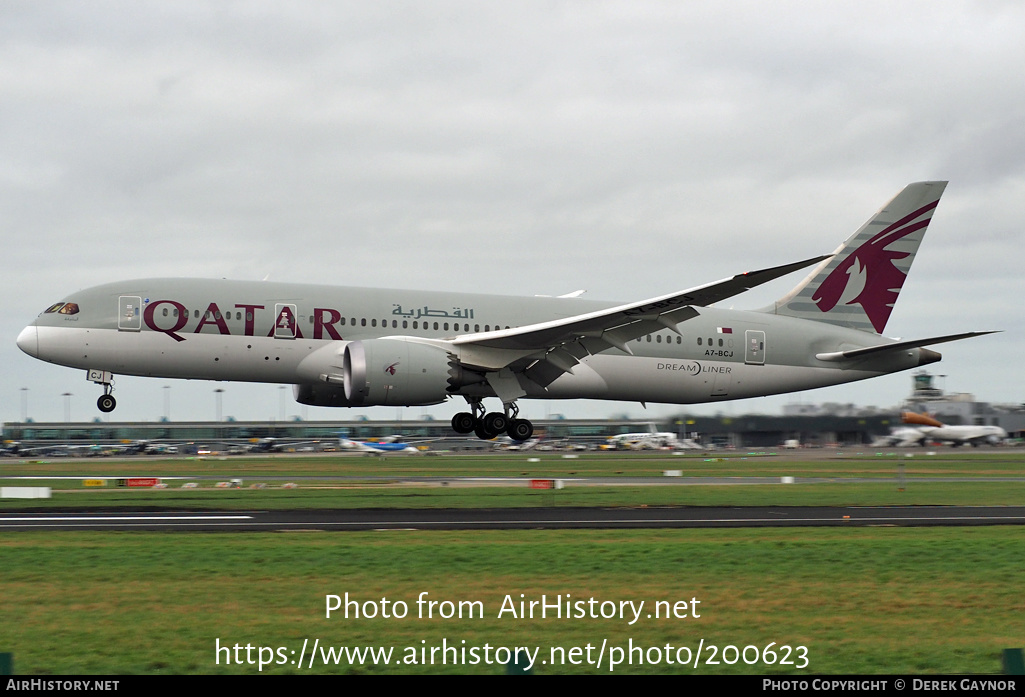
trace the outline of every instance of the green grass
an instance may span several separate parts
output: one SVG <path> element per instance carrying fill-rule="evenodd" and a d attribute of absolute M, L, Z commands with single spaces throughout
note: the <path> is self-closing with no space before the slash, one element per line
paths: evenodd
<path fill-rule="evenodd" d="M 18 673 L 257 673 L 257 665 L 217 665 L 214 642 L 301 650 L 304 638 L 331 646 L 391 646 L 401 658 L 406 647 L 449 645 L 536 646 L 547 659 L 551 646 L 623 646 L 664 647 L 733 646 L 805 645 L 809 663 L 807 670 L 761 665 L 620 665 L 616 673 L 974 673 L 999 671 L 1001 648 L 1022 645 L 1023 540 L 1019 527 L 915 528 L 469 532 L 294 533 L 271 534 L 23 533 L 0 535 L 0 578 L 6 599 L 0 607 L 0 650 L 13 652 Z M 528 599 L 570 594 L 573 599 L 645 601 L 645 615 L 632 626 L 622 619 L 522 619 L 496 616 L 507 594 L 518 602 L 521 593 Z M 360 601 L 405 601 L 411 616 L 401 619 L 325 617 L 325 595 L 347 593 Z M 312 672 L 365 673 L 501 673 L 501 666 L 325 665 L 318 661 Z M 479 601 L 485 610 L 483 619 L 417 619 L 416 599 L 423 591 L 433 600 Z M 697 597 L 700 618 L 656 619 L 645 616 L 655 601 L 687 601 Z M 537 665 L 536 674 L 609 672 L 605 667 Z M 264 667 L 268 673 L 309 672 L 290 665 Z"/>
<path fill-rule="evenodd" d="M 956 454 L 904 456 L 849 453 L 832 459 L 798 460 L 785 456 L 676 457 L 655 453 L 600 453 L 567 460 L 557 454 L 367 458 L 349 456 L 147 460 L 137 459 L 34 463 L 2 463 L 0 484 L 52 486 L 54 498 L 39 500 L 0 499 L 0 510 L 86 507 L 208 509 L 363 508 L 730 505 L 1009 505 L 1025 503 L 1025 454 L 1013 451 L 977 455 L 963 450 Z M 815 477 L 831 479 L 838 483 L 745 486 L 741 485 L 583 487 L 571 484 L 560 491 L 532 491 L 522 485 L 469 487 L 403 483 L 403 478 L 417 476 L 576 478 L 631 476 L 659 476 L 667 469 L 682 470 L 683 477 Z M 168 480 L 169 488 L 161 490 L 130 490 L 113 487 L 114 478 L 128 476 L 185 477 Z M 108 488 L 86 488 L 80 480 L 14 480 L 18 476 L 109 476 Z M 267 489 L 215 490 L 216 479 L 226 480 L 241 477 L 246 485 L 265 483 Z M 979 480 L 944 484 L 920 480 L 951 476 Z M 281 489 L 282 482 L 268 477 L 294 477 L 299 489 Z M 191 476 L 201 488 L 179 488 Z M 903 488 L 896 481 L 899 465 L 904 467 Z M 1015 481 L 984 481 L 996 477 L 1010 477 Z M 850 483 L 854 478 L 879 482 Z"/>
<path fill-rule="evenodd" d="M 306 638 L 326 646 L 392 646 L 398 659 L 425 647 L 533 646 L 546 660 L 552 647 L 627 647 L 699 647 L 726 647 L 806 646 L 808 668 L 738 662 L 686 668 L 666 663 L 618 666 L 616 673 L 997 673 L 1003 648 L 1024 646 L 1025 537 L 1020 526 L 952 528 L 788 528 L 784 529 L 218 533 L 0 532 L 0 652 L 12 651 L 18 674 L 257 673 L 257 664 L 229 665 L 215 644 L 283 648 L 270 659 L 296 659 Z M 939 483 L 916 481 L 916 477 L 1021 477 L 1025 458 L 1014 451 L 985 455 L 964 452 L 909 458 L 868 453 L 794 461 L 786 457 L 681 458 L 649 454 L 593 455 L 571 460 L 544 454 L 540 463 L 527 463 L 528 455 L 409 458 L 255 458 L 220 460 L 141 460 L 0 464 L 2 475 L 137 475 L 242 477 L 247 484 L 280 474 L 319 476 L 296 489 L 219 489 L 95 490 L 67 480 L 49 480 L 58 490 L 50 500 L 0 502 L 0 508 L 209 509 L 480 507 L 541 506 L 1020 504 L 1025 500 L 1025 481 Z M 402 486 L 365 478 L 429 474 L 511 476 L 601 476 L 658 474 L 664 469 L 683 469 L 685 476 L 805 476 L 877 478 L 880 482 L 767 485 L 569 487 L 556 493 L 508 487 Z M 645 601 L 645 615 L 632 625 L 621 619 L 497 617 L 505 596 L 527 600 L 570 595 L 573 600 Z M 312 671 L 290 664 L 266 666 L 263 672 L 394 673 L 502 673 L 498 665 L 327 665 L 317 660 Z M 405 601 L 411 616 L 402 619 L 325 617 L 325 596 L 346 594 L 363 601 Z M 423 591 L 433 600 L 479 601 L 486 610 L 483 619 L 417 619 L 416 600 Z M 699 618 L 655 619 L 645 616 L 655 601 L 686 601 L 700 599 Z M 608 672 L 607 654 L 603 665 L 537 665 L 535 674 Z M 906 466 L 903 492 L 892 478 L 900 461 Z M 342 482 L 327 478 L 338 475 L 364 478 Z M 4 486 L 28 483 L 0 477 Z"/>
<path fill-rule="evenodd" d="M 683 476 L 894 477 L 901 464 L 908 476 L 1025 476 L 1025 452 L 1011 449 L 979 455 L 967 450 L 930 455 L 925 451 L 904 452 L 853 449 L 842 453 L 828 450 L 817 451 L 815 459 L 793 458 L 784 451 L 777 453 L 685 454 L 675 455 L 653 452 L 582 453 L 569 459 L 558 453 L 506 453 L 483 455 L 432 454 L 425 456 L 307 456 L 279 455 L 259 457 L 181 458 L 159 459 L 142 458 L 79 460 L 71 461 L 62 459 L 24 462 L 0 460 L 0 476 L 51 474 L 55 475 L 158 476 L 288 476 L 293 475 L 371 477 L 468 476 L 514 477 L 523 476 L 660 476 L 665 469 L 682 470 Z"/>
<path fill-rule="evenodd" d="M 840 484 L 655 486 L 571 487 L 556 491 L 529 490 L 526 486 L 465 488 L 449 487 L 408 487 L 373 485 L 352 485 L 344 488 L 252 489 L 192 489 L 135 490 L 111 488 L 99 491 L 82 489 L 56 490 L 50 499 L 11 499 L 0 501 L 0 510 L 72 510 L 98 508 L 109 510 L 285 510 L 289 509 L 426 508 L 616 507 L 661 506 L 754 506 L 761 505 L 808 506 L 957 505 L 1025 505 L 1025 482 L 1012 482 L 922 483 L 909 482 L 901 492 L 895 483 Z M 59 487 L 68 483 L 54 482 Z"/>

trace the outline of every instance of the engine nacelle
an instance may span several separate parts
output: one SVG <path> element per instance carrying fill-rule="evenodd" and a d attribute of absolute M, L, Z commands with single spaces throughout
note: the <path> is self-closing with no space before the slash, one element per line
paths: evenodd
<path fill-rule="evenodd" d="M 345 396 L 343 387 L 326 384 L 299 384 L 293 385 L 293 393 L 296 402 L 310 406 L 333 407 L 349 407 L 353 406 Z"/>
<path fill-rule="evenodd" d="M 345 398 L 351 406 L 420 406 L 442 403 L 449 394 L 451 358 L 446 349 L 399 339 L 385 338 L 350 342 L 344 348 L 342 367 Z"/>

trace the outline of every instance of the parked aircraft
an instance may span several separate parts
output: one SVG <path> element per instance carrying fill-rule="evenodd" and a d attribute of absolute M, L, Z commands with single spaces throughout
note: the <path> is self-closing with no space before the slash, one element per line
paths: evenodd
<path fill-rule="evenodd" d="M 21 451 L 21 446 L 20 442 L 7 440 L 2 442 L 0 445 L 0 456 L 7 456 L 16 457 L 20 455 Z"/>
<path fill-rule="evenodd" d="M 105 413 L 114 409 L 114 373 L 152 377 L 290 383 L 300 404 L 341 407 L 431 405 L 462 397 L 470 407 L 452 417 L 453 430 L 489 439 L 504 432 L 516 440 L 528 440 L 534 431 L 530 421 L 518 417 L 520 399 L 595 399 L 684 404 L 730 400 L 810 389 L 875 377 L 939 361 L 940 354 L 924 346 L 990 333 L 972 332 L 901 341 L 880 336 L 947 182 L 922 182 L 907 186 L 830 255 L 743 274 L 685 290 L 625 304 L 569 298 L 518 297 L 196 279 L 150 279 L 111 283 L 76 292 L 46 310 L 17 337 L 20 349 L 41 360 L 86 370 L 87 379 L 104 387 L 97 407 Z M 813 272 L 785 297 L 758 311 L 717 309 L 713 304 L 812 264 Z M 498 397 L 503 410 L 487 413 L 482 401 Z"/>
<path fill-rule="evenodd" d="M 358 441 L 349 439 L 346 435 L 342 434 L 339 439 L 339 446 L 342 450 L 353 451 L 375 454 L 397 453 L 420 454 L 419 450 L 411 444 L 402 441 L 400 436 L 392 436 L 378 440 Z"/>
<path fill-rule="evenodd" d="M 912 426 L 896 430 L 903 438 L 899 445 L 925 444 L 931 442 L 948 442 L 955 447 L 966 444 L 974 446 L 999 443 L 1008 437 L 1007 431 L 997 426 L 985 425 L 947 425 L 928 415 L 911 412 L 903 412 L 901 421 Z"/>
<path fill-rule="evenodd" d="M 525 441 L 516 440 L 506 435 L 496 437 L 493 441 L 493 448 L 498 450 L 515 451 L 522 451 L 533 450 L 540 442 L 540 438 L 533 437 Z"/>
<path fill-rule="evenodd" d="M 286 444 L 273 437 L 264 437 L 266 438 L 251 439 L 250 444 L 244 448 L 244 452 L 257 453 L 274 453 L 281 452 L 285 449 Z M 287 444 L 293 447 L 296 444 Z"/>
<path fill-rule="evenodd" d="M 649 432 L 644 432 L 620 434 L 607 438 L 607 444 L 616 449 L 629 449 L 636 450 L 669 448 L 674 449 L 700 449 L 700 446 L 691 439 L 680 439 L 674 432 L 656 432 L 654 424 L 649 424 Z"/>
<path fill-rule="evenodd" d="M 153 454 L 158 452 L 158 447 L 147 440 L 125 441 L 116 444 L 90 443 L 75 444 L 63 443 L 56 443 L 26 447 L 16 441 L 4 441 L 3 447 L 0 447 L 0 455 L 18 457 L 68 457 L 72 456 L 89 457 L 95 457 L 113 455 L 138 455 Z"/>

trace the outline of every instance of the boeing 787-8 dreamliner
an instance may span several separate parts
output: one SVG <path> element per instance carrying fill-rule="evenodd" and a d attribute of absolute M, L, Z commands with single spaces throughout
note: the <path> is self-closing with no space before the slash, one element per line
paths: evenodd
<path fill-rule="evenodd" d="M 519 441 L 531 437 L 533 424 L 518 416 L 518 399 L 593 399 L 686 404 L 737 399 L 811 389 L 875 377 L 939 361 L 941 355 L 925 346 L 989 333 L 975 332 L 899 341 L 881 335 L 947 182 L 921 182 L 907 186 L 831 254 L 749 273 L 637 302 L 613 303 L 571 298 L 523 297 L 222 280 L 150 279 L 110 283 L 73 293 L 45 311 L 17 337 L 21 350 L 42 360 L 87 371 L 87 379 L 104 387 L 97 406 L 103 412 L 114 410 L 113 375 L 293 384 L 296 401 L 310 405 L 343 407 L 431 405 L 462 397 L 469 407 L 452 417 L 453 430 L 488 439 L 504 433 Z M 815 265 L 808 277 L 771 306 L 751 311 L 718 309 L 713 304 L 794 271 Z M 482 400 L 499 398 L 503 410 L 487 413 Z"/>

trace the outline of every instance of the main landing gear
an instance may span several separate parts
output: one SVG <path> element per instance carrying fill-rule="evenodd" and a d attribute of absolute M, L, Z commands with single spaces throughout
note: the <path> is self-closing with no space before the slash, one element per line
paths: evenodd
<path fill-rule="evenodd" d="M 106 413 L 112 412 L 116 406 L 116 399 L 112 396 L 113 388 L 113 374 L 107 371 L 93 370 L 87 371 L 87 378 L 92 382 L 102 385 L 104 391 L 97 401 L 97 407 L 101 412 Z"/>
<path fill-rule="evenodd" d="M 504 433 L 514 440 L 523 441 L 530 439 L 533 433 L 533 425 L 529 420 L 517 418 L 519 409 L 514 402 L 503 404 L 503 412 L 497 412 L 485 413 L 481 398 L 468 399 L 472 412 L 460 412 L 453 417 L 451 423 L 452 427 L 457 433 L 466 434 L 473 433 L 482 440 L 490 440 Z"/>

